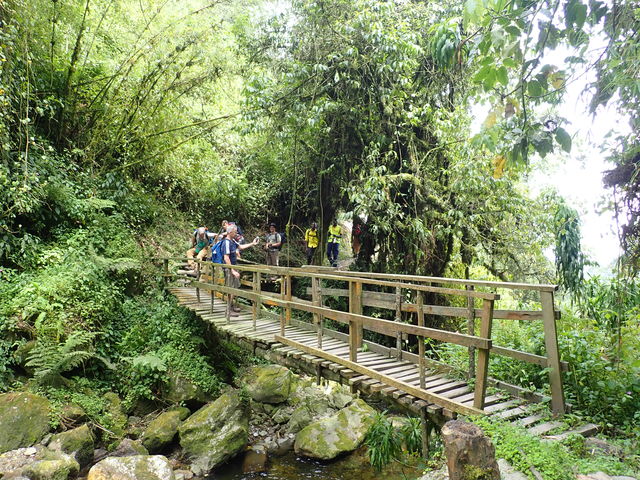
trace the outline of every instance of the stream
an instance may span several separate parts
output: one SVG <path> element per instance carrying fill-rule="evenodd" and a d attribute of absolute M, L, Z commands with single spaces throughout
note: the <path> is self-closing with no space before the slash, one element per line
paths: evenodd
<path fill-rule="evenodd" d="M 375 480 L 384 479 L 413 480 L 420 477 L 422 473 L 421 469 L 395 463 L 386 467 L 382 472 L 376 472 L 367 460 L 365 448 L 331 462 L 322 462 L 302 457 L 296 456 L 294 452 L 290 452 L 283 456 L 270 458 L 268 471 L 264 472 L 243 474 L 241 457 L 217 469 L 207 480 L 251 480 L 255 479 L 278 480 L 294 480 L 298 479 L 311 480 Z"/>

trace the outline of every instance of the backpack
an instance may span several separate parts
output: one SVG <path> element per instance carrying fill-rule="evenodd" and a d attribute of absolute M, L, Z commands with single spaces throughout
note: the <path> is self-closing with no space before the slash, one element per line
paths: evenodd
<path fill-rule="evenodd" d="M 281 238 L 280 246 L 276 248 L 279 250 L 282 250 L 283 245 L 287 242 L 286 233 L 284 232 L 279 232 L 279 234 Z"/>
<path fill-rule="evenodd" d="M 224 239 L 218 242 L 212 247 L 211 254 L 211 262 L 220 264 L 224 263 L 224 257 L 222 251 L 222 247 L 224 240 Z"/>

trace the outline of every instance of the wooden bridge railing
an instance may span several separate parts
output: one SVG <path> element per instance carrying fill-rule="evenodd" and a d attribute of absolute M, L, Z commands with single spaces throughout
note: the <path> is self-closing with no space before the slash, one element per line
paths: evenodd
<path fill-rule="evenodd" d="M 201 289 L 210 293 L 212 309 L 215 293 L 236 295 L 251 301 L 254 328 L 263 303 L 280 307 L 280 334 L 275 337 L 277 341 L 337 363 L 422 399 L 462 414 L 482 414 L 488 381 L 489 353 L 508 356 L 550 368 L 553 412 L 564 413 L 564 400 L 560 375 L 562 366 L 558 356 L 553 301 L 554 286 L 504 283 L 416 276 L 337 271 L 320 267 L 299 268 L 271 267 L 264 265 L 238 265 L 233 268 L 251 276 L 251 280 L 242 280 L 251 290 L 230 288 L 220 284 L 218 271 L 228 266 L 204 262 L 197 279 L 189 279 L 199 298 Z M 470 353 L 470 376 L 476 380 L 473 407 L 427 391 L 425 344 L 426 338 L 467 347 Z M 420 388 L 359 364 L 357 356 L 363 345 L 363 329 L 396 338 L 395 356 L 418 364 Z M 493 318 L 525 320 L 544 320 L 547 357 L 493 345 L 491 335 Z M 494 292 L 477 291 L 474 287 L 503 288 L 534 290 L 541 292 L 542 311 L 495 310 L 495 302 L 501 297 Z M 328 333 L 324 326 L 326 318 L 348 326 L 349 361 L 321 349 L 323 334 Z M 293 310 L 311 313 L 318 337 L 316 348 L 287 337 L 286 325 L 290 324 Z M 425 314 L 467 318 L 469 327 L 466 334 L 425 327 Z M 466 298 L 467 308 L 424 304 L 425 293 Z M 311 287 L 307 289 L 312 301 L 293 297 L 292 286 L 295 277 L 309 279 Z M 327 296 L 345 296 L 349 298 L 349 312 L 324 307 L 323 298 Z M 395 321 L 363 315 L 364 305 L 395 310 Z M 261 277 L 267 275 L 280 277 L 280 293 L 262 292 Z M 417 337 L 418 355 L 403 351 L 402 344 L 411 336 Z M 322 281 L 347 282 L 348 289 L 322 288 Z M 366 286 L 394 290 L 396 293 L 363 290 Z M 401 322 L 404 312 L 415 318 L 415 324 Z M 165 259 L 165 279 L 174 275 L 169 272 L 169 259 Z M 475 318 L 480 318 L 480 329 L 476 336 Z M 439 286 L 445 284 L 461 285 L 465 289 Z M 475 302 L 481 302 L 480 308 L 475 308 Z"/>
<path fill-rule="evenodd" d="M 477 288 L 498 289 L 537 292 L 541 306 L 540 310 L 506 310 L 494 309 L 493 318 L 503 320 L 542 321 L 546 355 L 538 355 L 493 344 L 490 353 L 513 358 L 549 369 L 549 377 L 552 411 L 556 414 L 562 414 L 566 411 L 562 381 L 562 372 L 568 370 L 568 363 L 560 360 L 557 338 L 556 320 L 560 318 L 560 312 L 555 310 L 554 293 L 557 289 L 557 285 L 475 280 L 410 275 L 344 271 L 340 274 L 349 277 L 353 276 L 376 279 L 390 279 L 401 282 L 423 283 L 434 285 L 459 285 L 470 290 Z M 467 318 L 467 333 L 471 334 L 476 331 L 475 319 L 481 317 L 482 310 L 474 307 L 471 297 L 469 298 L 467 307 L 456 307 L 429 305 L 424 307 L 425 313 L 434 315 Z M 365 305 L 391 309 L 395 308 L 393 294 L 381 294 L 377 292 L 369 296 L 365 295 Z M 469 365 L 468 374 L 470 378 L 474 378 L 474 347 L 469 347 Z M 343 296 L 347 295 L 346 290 L 334 289 L 326 289 L 326 295 Z M 411 312 L 417 308 L 415 304 L 408 303 L 402 305 L 402 310 Z M 496 381 L 494 383 L 512 390 L 520 390 L 515 386 Z M 316 271 L 330 271 L 331 267 L 304 267 Z"/>

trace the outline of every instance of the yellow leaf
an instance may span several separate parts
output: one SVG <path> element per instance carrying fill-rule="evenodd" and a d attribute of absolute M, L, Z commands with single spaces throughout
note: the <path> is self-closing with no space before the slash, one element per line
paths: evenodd
<path fill-rule="evenodd" d="M 495 110 L 492 110 L 487 116 L 483 124 L 483 127 L 487 129 L 492 127 L 496 124 L 497 120 L 497 116 Z"/>
<path fill-rule="evenodd" d="M 504 168 L 506 163 L 506 159 L 505 156 L 501 155 L 497 155 L 493 160 L 494 170 L 493 174 L 493 178 L 498 179 L 502 177 L 504 172 Z"/>
<path fill-rule="evenodd" d="M 555 72 L 549 75 L 548 78 L 549 83 L 556 89 L 559 89 L 563 87 L 565 82 L 564 73 L 559 71 L 560 72 Z"/>

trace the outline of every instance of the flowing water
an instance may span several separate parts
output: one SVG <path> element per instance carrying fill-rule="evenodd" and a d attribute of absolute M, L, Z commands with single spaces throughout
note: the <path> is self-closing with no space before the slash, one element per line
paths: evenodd
<path fill-rule="evenodd" d="M 363 449 L 331 462 L 321 462 L 302 457 L 298 457 L 292 452 L 280 457 L 274 457 L 270 458 L 268 471 L 259 473 L 242 474 L 242 457 L 218 469 L 207 479 L 210 480 L 345 480 L 405 480 L 413 480 L 421 476 L 421 471 L 414 467 L 409 467 L 396 463 L 386 468 L 381 472 L 376 472 L 369 464 Z"/>

